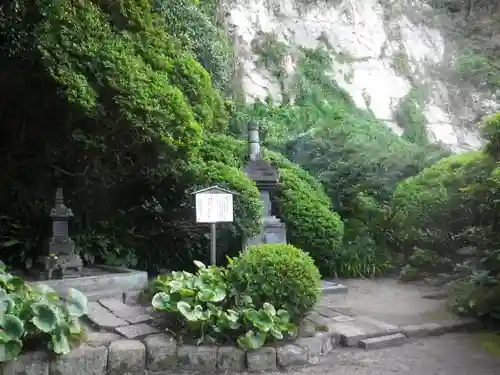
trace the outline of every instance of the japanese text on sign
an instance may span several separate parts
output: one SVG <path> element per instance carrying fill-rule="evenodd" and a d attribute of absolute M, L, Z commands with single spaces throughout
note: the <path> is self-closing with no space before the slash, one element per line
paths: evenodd
<path fill-rule="evenodd" d="M 199 223 L 208 223 L 229 222 L 233 222 L 233 198 L 232 194 L 219 194 L 201 193 L 196 195 L 196 221 Z"/>

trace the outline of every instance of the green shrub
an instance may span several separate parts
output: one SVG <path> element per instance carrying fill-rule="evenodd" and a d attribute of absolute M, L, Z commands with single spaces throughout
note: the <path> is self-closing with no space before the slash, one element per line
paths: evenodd
<path fill-rule="evenodd" d="M 323 274 L 331 274 L 335 273 L 336 253 L 341 244 L 343 232 L 343 224 L 338 215 L 332 211 L 331 203 L 321 184 L 310 174 L 278 153 L 263 148 L 262 153 L 264 158 L 277 166 L 280 174 L 280 180 L 276 190 L 274 200 L 279 216 L 287 225 L 288 242 L 310 253 Z M 200 156 L 203 160 L 216 162 L 241 169 L 246 164 L 246 143 L 229 136 L 212 134 L 205 138 L 205 143 L 200 152 Z"/>
<path fill-rule="evenodd" d="M 465 154 L 450 156 L 427 168 L 417 175 L 401 182 L 398 186 L 394 195 L 394 217 L 392 221 L 396 232 L 395 235 L 403 246 L 410 249 L 414 246 L 438 252 L 440 254 L 450 255 L 454 250 L 464 245 L 464 238 L 459 237 L 462 232 L 475 224 L 478 214 L 478 207 L 472 197 L 467 191 L 468 186 L 478 181 L 484 181 L 488 175 L 491 164 L 490 158 L 480 152 L 470 152 Z"/>
<path fill-rule="evenodd" d="M 287 225 L 287 233 L 288 239 L 291 244 L 308 252 L 315 261 L 323 275 L 333 275 L 336 271 L 336 258 L 342 239 L 344 226 L 338 214 L 333 212 L 330 200 L 326 195 L 322 186 L 308 173 L 279 154 L 267 151 L 265 156 L 277 165 L 280 173 L 280 181 L 275 196 L 279 215 Z"/>
<path fill-rule="evenodd" d="M 194 261 L 198 269 L 196 274 L 185 272 L 173 272 L 171 276 L 158 277 L 153 284 L 153 288 L 158 292 L 153 296 L 152 304 L 155 309 L 169 312 L 167 318 L 169 325 L 169 329 L 181 335 L 194 335 L 199 344 L 205 342 L 223 344 L 236 340 L 242 349 L 248 350 L 261 348 L 271 337 L 277 340 L 283 339 L 284 335 L 293 335 L 297 332 L 295 325 L 290 322 L 290 315 L 287 311 L 282 309 L 276 310 L 271 303 L 265 302 L 257 306 L 250 295 L 238 293 L 229 280 L 227 269 L 213 266 L 208 268 L 202 263 Z"/>
<path fill-rule="evenodd" d="M 250 296 L 257 306 L 262 306 L 266 301 L 278 308 L 287 310 L 291 315 L 293 320 L 301 317 L 315 305 L 320 292 L 320 274 L 311 257 L 306 253 L 292 245 L 274 244 L 251 246 L 238 257 L 231 262 L 230 269 L 230 279 L 238 293 Z"/>
<path fill-rule="evenodd" d="M 434 275 L 440 272 L 449 272 L 453 270 L 452 263 L 450 259 L 437 256 L 435 252 L 414 247 L 411 254 L 406 261 L 406 263 L 400 273 L 400 279 L 406 281 L 411 281 L 419 279 L 423 279 L 431 275 Z"/>
<path fill-rule="evenodd" d="M 33 287 L 24 283 L 23 279 L 6 272 L 4 264 L 0 264 L 0 299 L 1 303 L 0 318 L 0 362 L 6 362 L 18 356 L 25 343 L 37 345 L 43 344 L 56 354 L 66 354 L 70 352 L 72 346 L 82 340 L 84 332 L 78 319 L 87 313 L 87 299 L 80 291 L 70 288 L 63 304 L 52 289 L 45 285 L 41 285 Z"/>

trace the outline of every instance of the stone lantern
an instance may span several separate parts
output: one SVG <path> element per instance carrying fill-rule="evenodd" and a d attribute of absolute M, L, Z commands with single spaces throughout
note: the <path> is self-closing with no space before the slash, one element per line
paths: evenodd
<path fill-rule="evenodd" d="M 280 219 L 272 215 L 273 210 L 271 197 L 279 182 L 279 174 L 277 168 L 266 161 L 261 156 L 260 149 L 259 128 L 256 123 L 250 122 L 248 129 L 248 146 L 249 150 L 247 167 L 244 170 L 248 177 L 254 181 L 259 191 L 264 208 L 263 218 L 261 218 L 263 230 L 253 238 L 246 241 L 246 245 L 274 243 L 286 243 L 286 226 Z"/>

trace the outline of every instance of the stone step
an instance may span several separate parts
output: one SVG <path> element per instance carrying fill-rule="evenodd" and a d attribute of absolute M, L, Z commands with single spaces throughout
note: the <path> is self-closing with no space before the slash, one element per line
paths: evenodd
<path fill-rule="evenodd" d="M 138 297 L 141 292 L 140 290 L 131 290 L 133 291 L 118 289 L 103 289 L 103 290 L 87 292 L 84 293 L 89 301 L 96 301 L 100 299 L 105 299 L 109 298 L 114 299 L 118 299 L 123 301 L 129 305 L 137 305 Z"/>
<path fill-rule="evenodd" d="M 333 323 L 329 325 L 329 331 L 337 334 L 340 338 L 340 345 L 349 347 L 358 346 L 362 340 L 401 333 L 402 332 L 402 328 L 377 320 L 367 316 L 357 316 L 355 317 L 338 317 L 332 318 Z"/>
<path fill-rule="evenodd" d="M 107 290 L 93 291 L 84 293 L 88 300 L 89 301 L 96 301 L 100 299 L 106 298 L 123 299 L 123 294 L 124 294 L 123 290 L 117 290 L 111 289 L 113 290 Z"/>
<path fill-rule="evenodd" d="M 399 346 L 404 344 L 406 340 L 406 336 L 400 333 L 395 334 L 377 337 L 365 339 L 360 341 L 359 346 L 366 350 L 375 349 L 379 349 L 394 346 Z"/>

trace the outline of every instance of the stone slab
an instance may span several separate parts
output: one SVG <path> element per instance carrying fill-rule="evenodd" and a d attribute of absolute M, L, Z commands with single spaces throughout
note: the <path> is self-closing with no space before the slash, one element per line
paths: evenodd
<path fill-rule="evenodd" d="M 79 290 L 84 294 L 96 292 L 103 292 L 109 290 L 125 292 L 131 290 L 142 290 L 148 285 L 148 277 L 147 272 L 128 269 L 121 267 L 113 267 L 100 265 L 92 267 L 96 272 L 101 273 L 97 275 L 85 276 L 75 278 L 51 280 L 32 282 L 29 283 L 34 285 L 41 284 L 46 284 L 56 291 L 60 295 L 66 295 L 68 288 L 74 288 Z"/>
<path fill-rule="evenodd" d="M 333 322 L 332 321 L 331 319 L 316 313 L 314 312 L 312 313 L 311 313 L 306 316 L 306 320 L 307 320 L 314 323 L 317 326 L 321 326 L 328 327 L 329 324 Z"/>
<path fill-rule="evenodd" d="M 108 350 L 108 363 L 107 367 L 108 375 L 144 375 L 146 371 L 145 365 L 146 363 L 146 351 L 145 346 L 141 341 L 135 340 L 119 340 L 111 343 Z"/>
<path fill-rule="evenodd" d="M 221 370 L 234 371 L 242 371 L 245 367 L 245 360 L 246 356 L 243 350 L 236 347 L 227 346 L 229 347 L 219 347 L 217 354 L 217 368 Z"/>
<path fill-rule="evenodd" d="M 94 348 L 87 346 L 82 346 L 65 355 L 60 356 L 50 362 L 49 375 L 79 375 L 83 374 L 88 375 L 106 375 L 108 354 L 108 350 L 105 346 Z"/>
<path fill-rule="evenodd" d="M 123 298 L 123 291 L 121 290 L 116 290 L 112 289 L 110 290 L 102 290 L 85 292 L 86 298 L 87 296 L 88 301 L 98 301 L 99 299 L 106 298 L 113 298 L 118 299 Z"/>
<path fill-rule="evenodd" d="M 123 294 L 123 302 L 128 305 L 134 305 L 138 304 L 141 296 L 142 291 L 141 290 L 137 290 L 135 291 L 127 291 L 124 293 Z"/>
<path fill-rule="evenodd" d="M 49 375 L 49 358 L 46 352 L 37 351 L 39 352 L 33 352 L 22 354 L 16 358 L 6 363 L 0 365 L 0 373 L 4 375 Z"/>
<path fill-rule="evenodd" d="M 136 324 L 132 325 L 122 326 L 115 328 L 115 331 L 120 334 L 129 339 L 133 339 L 143 337 L 152 334 L 160 333 L 160 331 L 156 328 L 144 323 L 139 323 L 141 324 Z"/>
<path fill-rule="evenodd" d="M 126 321 L 117 317 L 97 302 L 88 302 L 88 310 L 87 317 L 91 322 L 97 326 L 102 329 L 110 329 L 123 326 L 129 325 L 130 324 Z"/>
<path fill-rule="evenodd" d="M 400 333 L 395 334 L 361 340 L 359 345 L 366 350 L 373 349 L 378 349 L 393 346 L 398 346 L 404 344 L 406 340 L 406 336 Z"/>
<path fill-rule="evenodd" d="M 368 316 L 357 316 L 354 321 L 357 326 L 366 327 L 366 331 L 373 330 L 374 334 L 383 333 L 388 333 L 393 334 L 402 332 L 402 329 L 400 327 L 372 318 Z"/>
<path fill-rule="evenodd" d="M 262 371 L 275 370 L 277 366 L 277 360 L 276 349 L 272 347 L 263 347 L 256 350 L 249 351 L 246 355 L 247 359 L 247 366 L 250 371 Z"/>
<path fill-rule="evenodd" d="M 337 317 L 342 315 L 342 314 L 332 309 L 327 306 L 321 305 L 319 305 L 314 308 L 314 312 L 318 314 L 327 318 L 332 318 Z"/>
<path fill-rule="evenodd" d="M 278 348 L 276 352 L 277 356 L 277 362 L 279 366 L 302 365 L 307 363 L 308 357 L 307 350 L 303 348 L 293 344 L 289 344 Z"/>
<path fill-rule="evenodd" d="M 336 317 L 334 317 L 331 319 L 335 322 L 340 322 L 338 323 L 353 321 L 355 320 L 355 318 L 350 316 L 344 315 L 340 315 Z"/>
<path fill-rule="evenodd" d="M 359 316 L 351 320 L 346 321 L 333 324 L 330 328 L 332 332 L 335 332 L 340 335 L 340 343 L 345 346 L 357 346 L 361 340 L 375 337 L 388 335 L 402 332 L 402 328 L 377 320 L 367 316 Z"/>
<path fill-rule="evenodd" d="M 447 332 L 459 332 L 475 330 L 480 329 L 481 325 L 479 321 L 473 318 L 459 318 L 461 319 L 456 319 L 443 321 L 439 321 L 439 323 L 443 328 Z"/>
<path fill-rule="evenodd" d="M 149 335 L 143 340 L 146 346 L 147 356 L 147 369 L 151 371 L 165 371 L 173 369 L 177 366 L 177 342 L 173 337 L 165 334 Z"/>
<path fill-rule="evenodd" d="M 217 347 L 207 346 L 182 345 L 178 347 L 177 352 L 178 362 L 182 369 L 202 371 L 215 371 L 217 363 Z"/>
<path fill-rule="evenodd" d="M 339 335 L 340 339 L 340 344 L 344 346 L 348 346 L 349 347 L 358 345 L 360 341 L 368 337 L 367 333 L 359 328 L 353 325 L 349 324 L 350 322 L 344 323 L 338 323 L 331 326 L 331 331 L 335 334 Z"/>
<path fill-rule="evenodd" d="M 136 306 L 131 306 L 127 305 L 120 300 L 107 298 L 108 299 L 99 299 L 98 302 L 104 307 L 112 312 L 115 316 L 128 322 L 132 324 L 144 323 L 152 321 L 152 316 L 148 314 L 144 307 Z"/>
<path fill-rule="evenodd" d="M 410 325 L 402 327 L 403 332 L 407 337 L 412 338 L 417 338 L 431 336 L 436 336 L 441 335 L 445 333 L 445 328 L 439 324 L 435 323 L 426 323 L 418 325 Z"/>
<path fill-rule="evenodd" d="M 348 287 L 342 284 L 335 283 L 330 281 L 323 280 L 322 283 L 322 290 L 323 294 L 344 294 L 348 293 Z"/>

